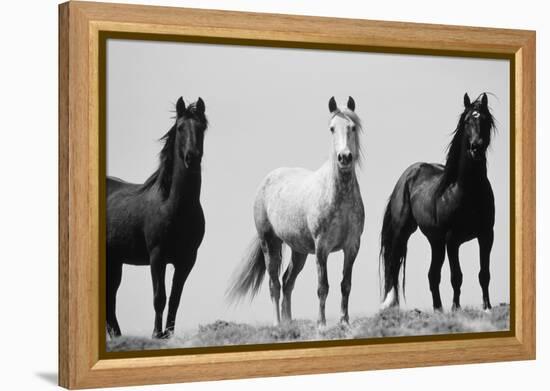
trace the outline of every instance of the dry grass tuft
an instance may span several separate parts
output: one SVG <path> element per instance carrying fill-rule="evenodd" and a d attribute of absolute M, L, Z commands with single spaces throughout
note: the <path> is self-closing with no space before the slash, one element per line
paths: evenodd
<path fill-rule="evenodd" d="M 302 341 L 375 338 L 397 336 L 428 335 L 458 333 L 503 331 L 509 329 L 509 304 L 502 304 L 487 312 L 472 308 L 467 308 L 454 312 L 435 313 L 431 311 L 410 310 L 404 311 L 393 309 L 382 311 L 371 317 L 354 318 L 349 325 L 336 324 L 320 330 L 314 320 L 297 320 L 281 326 L 253 325 L 220 320 L 206 325 L 200 325 L 196 332 L 182 337 L 175 337 L 169 340 L 154 340 L 150 338 L 124 336 L 107 342 L 107 351 L 126 351 L 168 349 L 187 347 L 201 347 Z"/>

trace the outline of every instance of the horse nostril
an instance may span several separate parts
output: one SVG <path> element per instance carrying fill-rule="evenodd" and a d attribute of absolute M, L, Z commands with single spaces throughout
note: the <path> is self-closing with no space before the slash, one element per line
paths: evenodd
<path fill-rule="evenodd" d="M 348 164 L 351 162 L 352 158 L 352 154 L 349 152 L 347 153 L 342 153 L 338 154 L 338 161 L 342 164 Z"/>

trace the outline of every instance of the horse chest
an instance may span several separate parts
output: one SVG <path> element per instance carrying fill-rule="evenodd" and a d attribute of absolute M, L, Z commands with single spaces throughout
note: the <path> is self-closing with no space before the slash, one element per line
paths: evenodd
<path fill-rule="evenodd" d="M 187 249 L 193 251 L 197 249 L 201 243 L 205 232 L 205 227 L 204 216 L 200 207 L 187 210 L 161 212 L 149 220 L 145 228 L 151 234 L 148 235 L 149 241 L 148 248 L 160 247 L 166 255 L 177 255 Z"/>
<path fill-rule="evenodd" d="M 484 191 L 468 192 L 460 191 L 455 191 L 447 195 L 438 206 L 439 229 L 443 228 L 447 236 L 461 243 L 471 240 L 477 237 L 482 233 L 493 229 L 494 221 L 494 201 L 491 193 Z"/>
<path fill-rule="evenodd" d="M 494 214 L 489 206 L 479 203 L 468 203 L 458 208 L 453 220 L 451 230 L 457 234 L 464 236 L 464 239 L 467 240 L 477 236 L 479 233 L 488 229 L 492 229 L 494 222 Z"/>
<path fill-rule="evenodd" d="M 321 240 L 330 251 L 337 251 L 342 249 L 349 242 L 355 242 L 361 235 L 364 222 L 364 212 L 362 203 L 360 198 L 352 197 L 344 197 L 339 204 L 327 204 L 320 207 L 318 217 L 313 225 L 313 235 L 317 242 Z"/>

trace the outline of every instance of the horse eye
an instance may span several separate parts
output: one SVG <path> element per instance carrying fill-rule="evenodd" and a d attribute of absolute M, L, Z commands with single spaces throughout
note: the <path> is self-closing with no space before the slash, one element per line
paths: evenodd
<path fill-rule="evenodd" d="M 332 132 L 334 132 L 334 128 L 332 125 L 330 128 L 331 133 Z"/>
<path fill-rule="evenodd" d="M 351 130 L 354 131 L 356 130 L 356 126 L 351 126 Z"/>

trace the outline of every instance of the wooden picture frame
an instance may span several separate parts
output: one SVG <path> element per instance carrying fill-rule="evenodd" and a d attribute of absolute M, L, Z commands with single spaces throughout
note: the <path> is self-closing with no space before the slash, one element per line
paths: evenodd
<path fill-rule="evenodd" d="M 59 385 L 69 388 L 84 388 L 303 374 L 530 359 L 535 357 L 535 32 L 530 31 L 267 14 L 80 2 L 71 2 L 59 5 Z M 105 32 L 124 35 L 130 33 L 167 41 L 191 37 L 196 42 L 234 42 L 243 44 L 288 47 L 304 47 L 411 54 L 443 55 L 510 59 L 511 66 L 511 127 L 513 131 L 511 162 L 514 170 L 511 183 L 515 214 L 511 216 L 512 282 L 511 304 L 513 308 L 510 331 L 495 337 L 482 334 L 476 338 L 407 338 L 364 344 L 323 344 L 291 347 L 222 350 L 180 355 L 150 355 L 146 357 L 106 358 L 101 355 L 100 340 L 105 337 L 100 309 L 101 241 L 105 231 L 100 222 L 104 204 L 100 180 L 104 167 L 104 139 L 101 135 L 101 122 L 105 112 L 100 96 L 101 74 L 99 63 L 102 54 L 101 38 Z"/>

